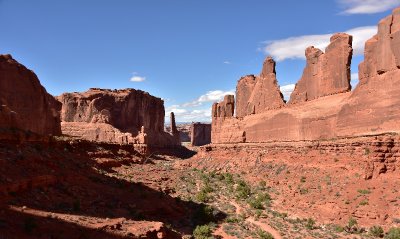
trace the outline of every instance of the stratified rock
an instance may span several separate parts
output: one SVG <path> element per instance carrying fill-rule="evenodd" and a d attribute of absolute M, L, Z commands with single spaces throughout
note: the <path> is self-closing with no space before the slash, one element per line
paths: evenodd
<path fill-rule="evenodd" d="M 226 95 L 223 101 L 218 103 L 214 103 L 212 107 L 212 115 L 213 117 L 224 118 L 228 118 L 233 117 L 234 113 L 235 105 L 234 95 Z"/>
<path fill-rule="evenodd" d="M 337 33 L 330 38 L 330 43 L 326 49 L 325 53 L 318 49 L 311 46 L 306 49 L 305 54 L 307 61 L 302 77 L 297 84 L 290 98 L 289 104 L 294 104 L 319 98 L 324 96 L 351 91 L 350 78 L 350 67 L 352 55 L 352 36 L 344 33 Z"/>
<path fill-rule="evenodd" d="M 76 136 L 86 139 L 102 142 L 129 143 L 137 141 L 135 137 L 141 135 L 142 127 L 146 132 L 148 144 L 160 146 L 173 145 L 179 144 L 174 138 L 164 131 L 164 117 L 165 113 L 163 101 L 159 98 L 152 96 L 146 92 L 134 89 L 114 90 L 93 88 L 88 91 L 81 93 L 65 93 L 56 98 L 62 103 L 61 117 L 62 121 L 62 129 L 64 134 Z M 74 127 L 79 123 L 81 129 Z"/>
<path fill-rule="evenodd" d="M 279 141 L 322 140 L 383 134 L 390 132 L 400 133 L 400 43 L 400 8 L 394 10 L 392 15 L 382 20 L 377 28 L 379 33 L 365 43 L 365 59 L 359 66 L 359 76 L 360 82 L 354 90 L 350 91 L 349 65 L 351 57 L 351 36 L 344 34 L 335 34 L 331 39 L 331 43 L 327 48 L 325 53 L 315 48 L 311 47 L 306 50 L 307 64 L 302 77 L 291 97 L 290 104 L 285 107 L 270 110 L 242 117 L 221 118 L 214 115 L 212 123 L 212 143 L 235 143 L 244 142 L 253 143 Z M 382 172 L 390 166 L 381 164 L 372 170 Z M 271 72 L 270 68 L 265 72 Z"/>
<path fill-rule="evenodd" d="M 0 127 L 4 130 L 8 128 L 17 128 L 25 131 L 29 131 L 41 135 L 61 135 L 60 121 L 58 112 L 62 105 L 53 98 L 45 89 L 41 84 L 35 73 L 13 59 L 11 55 L 0 55 Z"/>
<path fill-rule="evenodd" d="M 205 145 L 211 143 L 211 124 L 199 123 L 192 123 L 191 128 L 191 145 L 196 146 L 200 146 Z"/>
<path fill-rule="evenodd" d="M 260 76 L 249 75 L 241 78 L 238 82 L 236 89 L 236 117 L 243 117 L 247 115 L 256 114 L 272 109 L 276 109 L 285 106 L 285 104 L 277 82 L 275 68 L 275 61 L 271 57 L 267 57 L 264 62 L 262 70 Z"/>
<path fill-rule="evenodd" d="M 61 120 L 65 122 L 108 123 L 121 130 L 135 134 L 140 130 L 143 125 L 147 131 L 162 132 L 164 127 L 164 116 L 165 114 L 163 102 L 160 98 L 154 97 L 147 93 L 139 90 L 132 89 L 114 90 L 91 88 L 90 90 L 82 93 L 65 93 L 56 98 L 62 103 Z"/>
<path fill-rule="evenodd" d="M 248 108 L 249 100 L 253 92 L 254 88 L 256 84 L 256 77 L 253 75 L 249 75 L 242 77 L 238 82 L 236 88 L 236 116 L 239 117 L 243 117 L 247 115 L 248 113 Z"/>

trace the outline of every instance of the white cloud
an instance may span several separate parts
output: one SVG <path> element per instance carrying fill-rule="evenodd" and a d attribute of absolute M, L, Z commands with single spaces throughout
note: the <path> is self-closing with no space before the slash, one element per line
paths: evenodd
<path fill-rule="evenodd" d="M 357 85 L 359 82 L 359 80 L 358 73 L 352 73 L 351 75 L 351 79 L 350 83 L 352 87 L 353 90 Z"/>
<path fill-rule="evenodd" d="M 130 81 L 135 82 L 141 82 L 145 81 L 146 78 L 144 77 L 138 76 L 134 76 L 130 78 Z"/>
<path fill-rule="evenodd" d="M 203 103 L 210 102 L 215 102 L 223 100 L 224 96 L 227 95 L 235 95 L 234 90 L 225 91 L 219 90 L 215 90 L 213 91 L 209 91 L 205 94 L 202 95 L 197 99 L 193 101 L 182 104 L 183 107 L 198 106 L 202 105 Z"/>
<path fill-rule="evenodd" d="M 206 93 L 200 96 L 195 100 L 181 104 L 177 104 L 166 107 L 166 121 L 169 121 L 170 112 L 174 112 L 177 121 L 182 122 L 211 122 L 211 104 L 214 102 L 222 101 L 225 95 L 234 94 L 234 90 L 225 91 L 219 90 L 213 90 Z"/>
<path fill-rule="evenodd" d="M 338 0 L 339 4 L 345 9 L 342 13 L 343 14 L 370 14 L 382 12 L 389 10 L 396 7 L 400 5 L 400 0 Z"/>
<path fill-rule="evenodd" d="M 280 90 L 283 95 L 285 100 L 289 100 L 290 98 L 290 96 L 293 91 L 295 87 L 295 84 L 290 84 L 286 85 L 282 86 L 281 85 Z"/>
<path fill-rule="evenodd" d="M 305 35 L 301 36 L 291 37 L 284 39 L 269 41 L 265 42 L 265 46 L 263 48 L 264 53 L 272 56 L 275 60 L 280 61 L 287 59 L 305 59 L 305 49 L 310 46 L 313 46 L 322 50 L 325 50 L 330 41 L 330 37 L 334 34 L 322 34 L 320 35 Z M 372 37 L 377 31 L 377 26 L 365 26 L 351 29 L 345 32 L 353 36 L 353 43 L 354 55 L 358 55 L 363 54 L 364 47 L 365 41 Z"/>
<path fill-rule="evenodd" d="M 225 61 L 222 63 L 227 64 L 231 64 L 231 62 L 229 61 Z"/>

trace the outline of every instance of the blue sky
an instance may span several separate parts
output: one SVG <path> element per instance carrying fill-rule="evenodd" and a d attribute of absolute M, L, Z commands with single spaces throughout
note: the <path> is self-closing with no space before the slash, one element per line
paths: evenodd
<path fill-rule="evenodd" d="M 58 95 L 64 92 L 85 91 L 90 87 L 111 88 L 132 88 L 141 89 L 164 99 L 167 112 L 174 110 L 178 121 L 210 121 L 210 107 L 213 101 L 220 100 L 223 95 L 235 89 L 237 80 L 243 75 L 259 73 L 265 56 L 272 55 L 277 61 L 277 79 L 287 94 L 301 76 L 305 63 L 303 58 L 305 46 L 312 45 L 324 48 L 330 35 L 336 32 L 351 32 L 357 41 L 354 45 L 356 54 L 353 58 L 352 73 L 357 73 L 358 63 L 362 60 L 363 42 L 375 34 L 378 21 L 400 4 L 400 0 L 283 0 L 277 1 L 255 0 L 169 0 L 84 0 L 34 0 L 0 0 L 0 23 L 1 27 L 0 54 L 10 53 L 17 60 L 35 72 L 50 94 Z"/>

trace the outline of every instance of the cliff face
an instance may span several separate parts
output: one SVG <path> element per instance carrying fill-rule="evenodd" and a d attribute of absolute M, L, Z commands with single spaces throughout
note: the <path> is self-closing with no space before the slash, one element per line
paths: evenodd
<path fill-rule="evenodd" d="M 13 59 L 11 55 L 0 55 L 0 128 L 4 129 L 11 128 L 17 128 L 23 130 L 32 132 L 41 135 L 60 135 L 61 133 L 59 114 L 58 112 L 62 105 L 57 101 L 46 91 L 35 74 L 24 66 Z"/>
<path fill-rule="evenodd" d="M 238 82 L 236 90 L 236 117 L 243 117 L 247 115 L 256 114 L 272 109 L 276 109 L 284 106 L 283 96 L 280 91 L 277 82 L 275 70 L 275 61 L 271 57 L 267 57 L 264 62 L 262 70 L 260 75 L 258 76 L 251 75 L 241 78 Z"/>
<path fill-rule="evenodd" d="M 109 90 L 93 88 L 88 91 L 81 93 L 65 93 L 57 98 L 62 103 L 61 118 L 62 122 L 107 123 L 123 131 L 131 132 L 135 134 L 143 125 L 147 131 L 162 132 L 164 127 L 164 117 L 165 113 L 164 108 L 163 101 L 159 98 L 154 97 L 143 91 L 133 89 L 115 90 Z"/>
<path fill-rule="evenodd" d="M 165 113 L 163 101 L 159 98 L 152 96 L 146 92 L 134 89 L 112 90 L 93 88 L 88 91 L 80 93 L 65 93 L 57 98 L 62 104 L 61 116 L 63 133 L 69 135 L 95 141 L 103 142 L 126 143 L 145 143 L 151 145 L 163 146 L 170 145 L 177 145 L 179 140 L 164 132 L 164 117 Z"/>
<path fill-rule="evenodd" d="M 359 66 L 359 74 L 360 82 L 355 90 L 351 92 L 349 83 L 351 52 L 351 36 L 342 33 L 332 36 L 330 44 L 327 48 L 325 53 L 312 47 L 306 49 L 307 63 L 304 72 L 294 91 L 288 104 L 276 109 L 268 109 L 254 112 L 250 115 L 243 113 L 242 103 L 237 103 L 237 117 L 226 118 L 213 114 L 212 131 L 212 143 L 291 141 L 327 139 L 341 137 L 367 135 L 391 132 L 400 132 L 400 60 L 400 8 L 394 10 L 392 15 L 382 20 L 378 27 L 378 34 L 366 42 L 365 53 L 365 60 Z M 251 85 L 248 89 L 254 93 L 255 84 Z M 270 103 L 276 102 L 273 98 Z M 267 101 L 264 105 L 268 105 Z M 238 114 L 238 110 L 242 113 Z"/>
<path fill-rule="evenodd" d="M 330 42 L 325 53 L 318 49 L 311 46 L 306 49 L 305 54 L 307 62 L 302 77 L 297 84 L 290 98 L 289 104 L 293 104 L 311 100 L 324 96 L 351 91 L 350 78 L 350 67 L 352 55 L 352 36 L 342 33 L 337 33 L 331 37 Z"/>

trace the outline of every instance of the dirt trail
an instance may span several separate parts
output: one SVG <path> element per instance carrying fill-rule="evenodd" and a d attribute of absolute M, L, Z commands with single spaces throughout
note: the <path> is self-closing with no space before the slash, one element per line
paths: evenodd
<path fill-rule="evenodd" d="M 279 232 L 266 223 L 260 221 L 256 221 L 254 217 L 249 217 L 245 219 L 247 220 L 246 221 L 257 226 L 263 230 L 269 233 L 276 239 L 282 239 L 282 238 Z M 243 210 L 241 206 L 235 202 L 230 202 L 230 204 L 234 206 L 236 209 L 236 214 L 239 215 L 241 214 L 242 210 Z"/>

